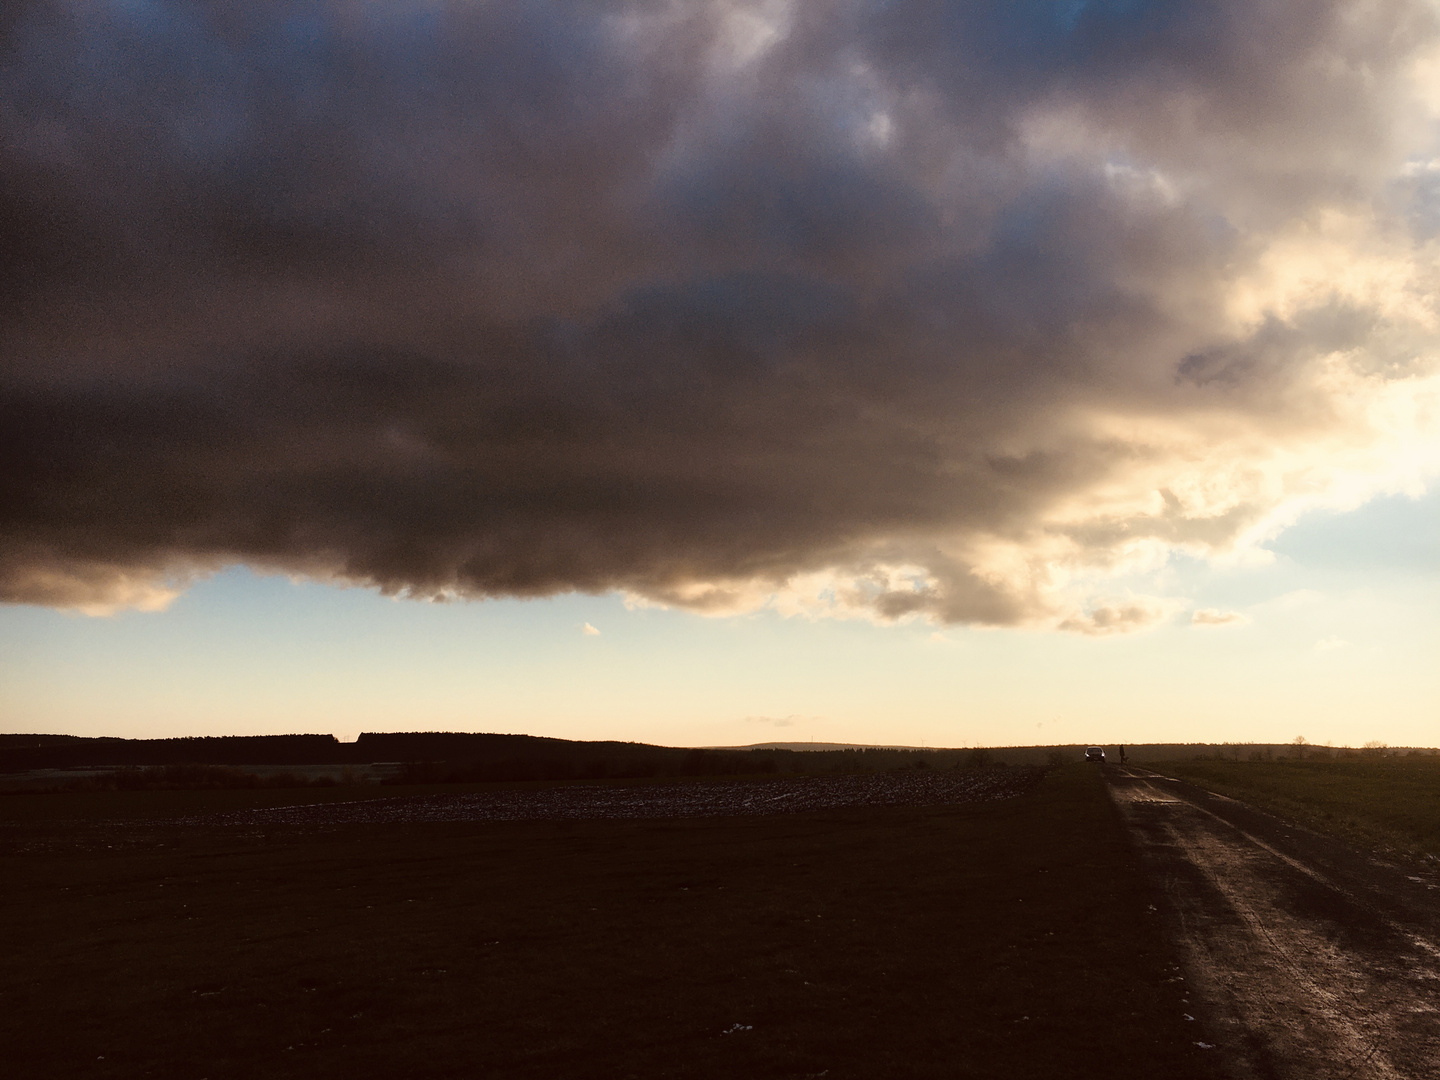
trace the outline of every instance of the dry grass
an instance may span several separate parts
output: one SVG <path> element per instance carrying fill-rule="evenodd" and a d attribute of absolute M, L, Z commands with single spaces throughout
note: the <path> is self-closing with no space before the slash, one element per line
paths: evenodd
<path fill-rule="evenodd" d="M 1248 761 L 1207 760 L 1169 763 L 1157 767 L 1186 780 L 1299 821 L 1321 831 L 1366 844 L 1376 844 L 1408 855 L 1440 854 L 1440 757 L 1426 755 L 1404 756 L 1358 755 L 1346 758 L 1312 757 L 1302 760 Z"/>

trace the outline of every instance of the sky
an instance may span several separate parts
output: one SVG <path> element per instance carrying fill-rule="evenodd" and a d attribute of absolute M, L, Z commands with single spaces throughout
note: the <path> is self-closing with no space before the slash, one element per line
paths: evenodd
<path fill-rule="evenodd" d="M 529 2 L 25 0 L 0 12 L 0 731 L 146 736 L 304 731 L 483 730 L 714 746 L 781 739 L 943 745 L 1175 741 L 1440 742 L 1440 290 L 1440 13 L 1431 2 L 947 2 L 940 0 Z"/>

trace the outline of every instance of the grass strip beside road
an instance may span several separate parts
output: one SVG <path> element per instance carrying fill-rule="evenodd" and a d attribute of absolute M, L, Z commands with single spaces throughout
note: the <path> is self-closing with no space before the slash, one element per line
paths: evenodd
<path fill-rule="evenodd" d="M 1324 833 L 1405 856 L 1440 855 L 1440 756 L 1362 757 L 1351 758 L 1260 761 L 1205 760 L 1156 764 L 1153 768 L 1300 823 Z"/>
<path fill-rule="evenodd" d="M 1048 1077 L 1077 1074 L 1176 1080 L 1213 1074 L 1151 904 L 1152 896 L 1096 769 L 1075 765 L 1053 771 L 1032 793 L 1006 802 L 954 807 L 859 809 L 768 818 L 412 825 L 311 830 L 154 834 L 133 845 L 53 844 L 53 817 L 40 847 L 18 846 L 0 860 L 0 1039 L 15 1075 L 255 1077 Z"/>

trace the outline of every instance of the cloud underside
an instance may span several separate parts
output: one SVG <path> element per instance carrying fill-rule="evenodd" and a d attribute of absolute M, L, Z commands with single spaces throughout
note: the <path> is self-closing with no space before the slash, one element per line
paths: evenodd
<path fill-rule="evenodd" d="M 1440 70 L 1432 12 L 1419 2 L 1078 5 L 873 3 L 321 4 L 16 5 L 0 29 L 0 599 L 92 611 L 161 607 L 195 577 L 235 563 L 422 598 L 607 593 L 716 614 L 750 610 L 1115 633 L 1152 625 L 1184 606 L 1146 583 L 1173 553 L 1239 558 L 1312 506 L 1353 507 L 1379 491 L 1419 490 L 1440 462 L 1440 369 L 1436 368 Z"/>

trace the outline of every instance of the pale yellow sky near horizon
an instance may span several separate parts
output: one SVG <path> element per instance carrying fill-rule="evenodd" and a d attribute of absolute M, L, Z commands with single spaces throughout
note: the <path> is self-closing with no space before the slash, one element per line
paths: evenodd
<path fill-rule="evenodd" d="M 773 612 L 718 618 L 626 604 L 616 596 L 435 605 L 233 571 L 196 586 L 166 611 L 92 618 L 29 607 L 0 607 L 0 731 L 139 737 L 314 732 L 352 738 L 361 731 L 470 730 L 686 745 L 736 745 L 779 740 L 948 746 L 1172 742 L 1292 742 L 1434 746 L 1440 736 L 1440 575 L 1433 570 L 1438 498 L 1396 500 L 1295 531 L 1293 548 L 1272 566 L 1221 571 L 1198 564 L 1176 568 L 1169 585 L 1190 608 L 1150 631 L 1099 637 L 1045 631 L 995 630 L 781 616 Z M 1202 610 L 1238 611 L 1244 618 L 1221 626 L 1194 622 Z"/>

